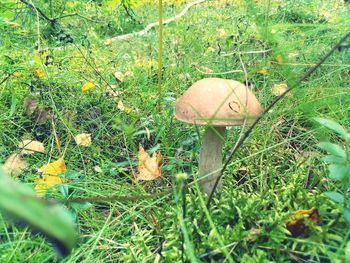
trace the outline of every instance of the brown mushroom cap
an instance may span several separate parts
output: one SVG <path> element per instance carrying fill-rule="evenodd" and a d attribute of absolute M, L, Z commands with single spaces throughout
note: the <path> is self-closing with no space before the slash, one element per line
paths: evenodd
<path fill-rule="evenodd" d="M 194 83 L 177 101 L 175 107 L 175 117 L 179 120 L 190 124 L 203 125 L 210 124 L 214 126 L 231 126 L 242 125 L 246 117 L 249 124 L 256 116 L 260 114 L 262 110 L 260 103 L 250 89 L 238 81 L 216 78 L 205 78 Z"/>

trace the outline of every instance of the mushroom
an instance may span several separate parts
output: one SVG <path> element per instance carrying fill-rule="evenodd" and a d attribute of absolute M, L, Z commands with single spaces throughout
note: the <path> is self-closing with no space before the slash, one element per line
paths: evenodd
<path fill-rule="evenodd" d="M 198 174 L 201 191 L 209 196 L 214 188 L 215 183 L 221 172 L 222 166 L 222 149 L 225 140 L 226 126 L 237 126 L 241 125 L 246 121 L 248 124 L 254 120 L 262 111 L 261 105 L 253 93 L 243 84 L 237 81 L 233 80 L 217 78 L 205 78 L 194 83 L 177 101 L 175 107 L 175 118 L 183 122 L 196 125 L 207 126 L 202 141 L 199 160 L 199 169 Z"/>

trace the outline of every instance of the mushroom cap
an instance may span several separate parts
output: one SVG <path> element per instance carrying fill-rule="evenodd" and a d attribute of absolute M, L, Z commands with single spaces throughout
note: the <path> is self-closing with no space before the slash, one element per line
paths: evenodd
<path fill-rule="evenodd" d="M 237 81 L 233 80 L 217 78 L 205 78 L 194 83 L 177 101 L 175 105 L 175 117 L 182 122 L 199 125 L 205 125 L 209 124 L 215 126 L 231 126 L 242 125 L 246 117 L 248 123 L 255 119 L 262 111 L 262 107 L 252 91 L 243 84 Z"/>

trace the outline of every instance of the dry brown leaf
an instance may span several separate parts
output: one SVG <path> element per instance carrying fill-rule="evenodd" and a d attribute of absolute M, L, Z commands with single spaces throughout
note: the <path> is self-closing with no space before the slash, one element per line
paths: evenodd
<path fill-rule="evenodd" d="M 137 167 L 138 174 L 136 176 L 136 180 L 142 180 L 149 181 L 154 180 L 160 176 L 161 176 L 161 169 L 159 168 L 159 164 L 162 158 L 161 154 L 159 153 L 154 152 L 151 158 L 146 151 L 144 149 L 140 143 L 139 148 L 138 158 L 139 160 L 139 164 Z"/>
<path fill-rule="evenodd" d="M 81 134 L 79 134 L 74 137 L 76 144 L 84 147 L 87 147 L 91 145 L 91 134 L 83 133 Z"/>
<path fill-rule="evenodd" d="M 33 98 L 27 97 L 24 100 L 23 106 L 24 106 L 27 116 L 31 116 L 37 108 L 39 103 L 39 101 Z"/>
<path fill-rule="evenodd" d="M 124 78 L 124 74 L 121 72 L 115 72 L 114 75 L 117 81 L 123 82 Z"/>
<path fill-rule="evenodd" d="M 283 94 L 288 88 L 287 84 L 283 83 L 279 83 L 281 84 L 274 84 L 272 88 L 272 92 L 275 96 L 279 96 Z"/>
<path fill-rule="evenodd" d="M 110 85 L 106 87 L 105 92 L 109 95 L 113 97 L 117 97 L 119 95 L 119 91 L 117 90 L 118 86 L 116 85 Z"/>
<path fill-rule="evenodd" d="M 35 115 L 36 117 L 36 122 L 39 124 L 44 124 L 49 120 L 51 119 L 51 108 L 45 107 L 47 108 L 39 109 L 38 109 Z"/>
<path fill-rule="evenodd" d="M 10 155 L 6 160 L 3 166 L 3 170 L 8 174 L 12 174 L 18 176 L 28 165 L 25 160 L 23 160 L 20 154 L 15 154 L 17 153 Z"/>
<path fill-rule="evenodd" d="M 295 212 L 290 220 L 286 222 L 286 227 L 291 233 L 294 237 L 296 237 L 304 234 L 308 232 L 308 227 L 304 220 L 308 220 L 314 224 L 320 224 L 320 216 L 318 211 L 316 207 L 308 210 L 299 210 Z"/>
<path fill-rule="evenodd" d="M 19 142 L 19 147 L 21 150 L 21 154 L 32 154 L 36 152 L 43 153 L 45 153 L 45 149 L 44 144 L 38 141 L 32 140 L 23 140 Z"/>

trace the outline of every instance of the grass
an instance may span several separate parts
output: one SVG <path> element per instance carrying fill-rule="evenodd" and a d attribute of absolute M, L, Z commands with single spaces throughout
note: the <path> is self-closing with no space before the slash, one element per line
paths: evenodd
<path fill-rule="evenodd" d="M 56 128 L 62 148 L 66 147 L 65 160 L 70 171 L 79 171 L 79 182 L 69 185 L 74 197 L 154 194 L 177 185 L 172 193 L 160 198 L 127 202 L 95 203 L 91 208 L 74 210 L 80 239 L 77 248 L 61 262 L 153 262 L 159 252 L 164 263 L 182 260 L 208 262 L 304 262 L 346 262 L 350 248 L 350 229 L 339 213 L 341 207 L 333 203 L 323 195 L 324 191 L 338 188 L 327 176 L 326 168 L 315 145 L 320 140 L 332 136 L 312 122 L 311 117 L 322 116 L 334 119 L 349 128 L 349 50 L 337 52 L 306 81 L 278 104 L 253 132 L 225 172 L 222 191 L 216 195 L 208 212 L 205 207 L 203 198 L 194 184 L 186 194 L 182 194 L 184 181 L 175 175 L 184 172 L 188 174 L 187 182 L 192 182 L 196 174 L 202 129 L 180 123 L 173 116 L 173 101 L 196 80 L 210 76 L 244 80 L 244 72 L 231 72 L 242 69 L 242 62 L 247 70 L 252 89 L 264 106 L 276 98 L 270 87 L 281 82 L 291 84 L 322 57 L 349 29 L 349 7 L 338 1 L 207 1 L 189 11 L 183 18 L 164 27 L 163 78 L 162 112 L 157 111 L 157 54 L 157 30 L 143 36 L 105 46 L 104 39 L 120 33 L 130 32 L 158 19 L 156 3 L 143 4 L 134 9 L 141 25 L 127 18 L 121 9 L 115 14 L 107 8 L 77 3 L 85 16 L 94 14 L 99 23 L 75 17 L 61 19 L 61 27 L 74 38 L 74 44 L 66 44 L 57 38 L 44 37 L 50 29 L 44 22 L 40 23 L 41 49 L 47 48 L 53 62 L 44 68 L 45 78 L 35 78 L 31 72 L 35 67 L 37 32 L 36 17 L 27 11 L 19 14 L 16 21 L 22 25 L 15 28 L 1 23 L 0 69 L 0 81 L 16 70 L 21 76 L 9 78 L 0 85 L 0 159 L 5 160 L 16 148 L 21 138 L 34 138 L 43 142 L 49 150 L 49 155 L 32 155 L 26 158 L 30 165 L 17 179 L 32 186 L 37 175 L 34 170 L 49 160 L 59 158 L 51 123 L 39 124 L 27 116 L 22 105 L 25 96 L 33 96 L 40 100 L 40 108 L 48 107 L 52 109 Z M 27 228 L 13 223 L 2 216 L 0 220 L 0 262 L 52 262 L 59 261 L 50 243 Z M 148 150 L 160 151 L 164 157 L 162 162 L 163 178 L 152 182 L 136 182 L 134 177 L 139 142 Z M 293 238 L 285 227 L 285 223 L 296 210 L 317 207 L 321 217 L 321 226 L 311 225 L 307 235 Z M 93 142 L 90 148 L 82 148 L 69 141 L 71 136 L 84 132 L 92 133 Z M 239 127 L 228 130 L 225 152 L 227 157 L 239 135 Z M 164 17 L 178 13 L 184 5 L 175 6 L 165 2 Z M 96 86 L 84 95 L 80 87 L 87 81 L 92 81 Z M 109 84 L 117 85 L 118 96 L 114 97 L 104 91 Z M 112 75 L 117 71 L 123 72 L 126 78 L 119 84 Z M 130 114 L 117 108 L 119 100 L 132 109 Z M 62 198 L 56 188 L 49 193 L 54 197 Z M 283 64 L 273 63 L 279 55 L 283 57 Z M 261 67 L 267 71 L 268 75 L 256 74 Z M 183 256 L 181 250 L 182 238 L 185 247 Z"/>

